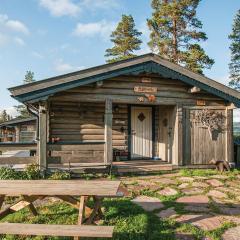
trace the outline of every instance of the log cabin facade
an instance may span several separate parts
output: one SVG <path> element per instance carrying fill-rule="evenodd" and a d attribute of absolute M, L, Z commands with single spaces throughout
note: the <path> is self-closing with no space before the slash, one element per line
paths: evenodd
<path fill-rule="evenodd" d="M 233 161 L 233 140 L 232 135 L 233 109 L 240 106 L 240 93 L 204 76 L 192 72 L 182 67 L 167 61 L 153 54 L 146 54 L 139 57 L 87 69 L 20 86 L 14 87 L 9 89 L 13 97 L 28 106 L 30 110 L 38 114 L 39 121 L 39 139 L 38 143 L 39 155 L 39 163 L 41 167 L 47 168 L 48 164 L 64 164 L 70 163 L 111 165 L 113 161 L 127 160 L 132 161 L 141 159 L 148 160 L 157 160 L 166 162 L 176 166 L 191 165 L 207 165 L 211 159 Z"/>
<path fill-rule="evenodd" d="M 27 118 L 18 119 L 20 118 L 18 118 L 9 120 L 0 124 L 0 143 L 30 143 L 35 142 L 37 137 L 36 132 L 36 117 L 31 117 Z"/>

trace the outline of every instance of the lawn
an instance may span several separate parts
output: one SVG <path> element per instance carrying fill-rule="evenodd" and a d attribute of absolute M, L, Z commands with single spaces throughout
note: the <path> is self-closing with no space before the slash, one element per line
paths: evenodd
<path fill-rule="evenodd" d="M 114 235 L 113 240 L 143 240 L 160 239 L 164 240 L 185 239 L 204 239 L 220 240 L 223 233 L 229 229 L 233 229 L 240 224 L 240 181 L 239 172 L 235 171 L 227 174 L 219 175 L 215 170 L 185 170 L 179 172 L 168 174 L 160 173 L 156 175 L 142 176 L 128 176 L 120 178 L 125 189 L 129 192 L 128 196 L 120 199 L 111 199 L 105 200 L 103 205 L 104 217 L 98 224 L 115 226 Z M 77 210 L 66 204 L 60 201 L 50 201 L 41 206 L 37 207 L 40 214 L 35 217 L 26 209 L 8 216 L 1 220 L 3 222 L 37 223 L 60 224 L 76 224 L 78 214 Z M 139 196 L 159 201 L 163 206 L 159 209 L 149 210 L 141 206 L 141 202 L 137 203 L 132 202 L 133 199 L 137 199 Z M 2 236 L 1 239 L 11 240 L 16 239 L 45 239 L 42 237 L 27 237 Z M 208 201 L 205 203 L 201 202 L 192 204 L 182 200 L 187 199 L 193 199 L 197 196 L 200 199 L 205 197 Z M 187 219 L 192 216 L 204 219 L 199 221 Z M 70 239 L 61 237 L 49 238 L 46 239 Z M 153 207 L 154 202 L 149 204 Z M 207 224 L 212 221 L 213 225 Z M 170 208 L 170 215 L 168 213 Z"/>

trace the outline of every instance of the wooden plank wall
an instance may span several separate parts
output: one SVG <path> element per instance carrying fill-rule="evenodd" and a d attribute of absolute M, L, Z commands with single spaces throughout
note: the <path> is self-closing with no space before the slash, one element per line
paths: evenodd
<path fill-rule="evenodd" d="M 157 75 L 145 75 L 135 76 L 122 76 L 104 81 L 99 86 L 95 83 L 61 92 L 50 98 L 50 141 L 52 137 L 59 137 L 61 141 L 79 141 L 83 142 L 98 141 L 104 141 L 104 101 L 108 98 L 112 99 L 113 103 L 113 149 L 120 151 L 129 151 L 128 146 L 128 104 L 158 105 L 162 104 L 166 106 L 181 104 L 181 106 L 190 105 L 195 106 L 197 100 L 204 100 L 207 106 L 221 106 L 225 105 L 225 101 L 216 96 L 205 92 L 192 93 L 188 90 L 192 87 L 178 80 L 169 79 L 165 79 Z M 166 142 L 160 134 L 163 130 L 163 134 L 167 139 L 167 129 L 158 130 L 162 127 L 158 123 L 164 120 L 164 116 L 160 116 L 157 112 L 161 109 L 156 105 L 155 134 L 155 151 L 159 154 L 162 159 L 178 164 L 177 159 L 179 153 L 176 144 L 178 144 L 176 140 L 177 132 L 175 117 L 177 116 L 174 108 L 168 117 L 172 125 L 172 133 L 171 146 L 172 150 L 167 155 Z M 156 102 L 149 102 L 144 93 L 134 91 L 135 86 L 157 87 L 157 93 L 153 93 L 156 97 Z M 142 82 L 143 77 L 151 78 L 151 82 Z M 138 97 L 143 97 L 144 101 L 140 102 Z M 157 141 L 162 141 L 164 145 L 159 145 Z M 118 111 L 114 111 L 117 104 Z M 194 135 L 198 136 L 198 133 L 193 132 Z M 160 148 L 164 148 L 164 150 L 160 151 Z"/>
<path fill-rule="evenodd" d="M 147 75 L 141 75 L 139 76 L 122 76 L 111 79 L 104 81 L 101 87 L 97 86 L 95 83 L 84 86 L 79 87 L 65 91 L 55 95 L 55 96 L 51 98 L 55 101 L 57 100 L 72 101 L 74 102 L 88 100 L 97 101 L 101 101 L 105 99 L 110 97 L 114 102 L 125 103 L 131 103 L 152 104 L 145 97 L 144 102 L 139 102 L 138 97 L 142 97 L 146 95 L 144 93 L 134 92 L 133 90 L 135 86 L 157 87 L 158 90 L 156 94 L 154 94 L 157 98 L 155 103 L 162 103 L 167 105 L 169 103 L 178 103 L 178 102 L 190 104 L 196 104 L 197 99 L 208 101 L 207 104 L 214 105 L 218 104 L 220 105 L 224 103 L 222 99 L 206 92 L 194 93 L 190 93 L 189 90 L 191 86 L 184 83 L 178 80 L 160 78 L 162 77 L 155 75 L 150 75 L 146 77 L 151 77 L 151 83 L 143 83 L 142 78 Z"/>
<path fill-rule="evenodd" d="M 224 129 L 213 137 L 209 133 L 208 129 L 199 122 L 195 121 L 195 115 L 199 110 L 189 109 L 185 109 L 186 113 L 186 122 L 184 138 L 185 138 L 184 150 L 185 152 L 184 156 L 184 161 L 185 165 L 194 164 L 192 165 L 209 164 L 210 159 L 222 160 L 226 160 L 226 129 Z M 225 110 L 215 110 L 221 112 L 225 117 Z"/>
<path fill-rule="evenodd" d="M 157 123 L 159 127 L 158 128 L 158 141 L 157 141 L 159 148 L 157 151 L 159 156 L 163 161 L 172 162 L 173 150 L 172 145 L 173 147 L 173 139 L 174 129 L 173 116 L 174 106 L 159 106 L 159 112 L 157 115 L 159 116 L 159 120 Z"/>

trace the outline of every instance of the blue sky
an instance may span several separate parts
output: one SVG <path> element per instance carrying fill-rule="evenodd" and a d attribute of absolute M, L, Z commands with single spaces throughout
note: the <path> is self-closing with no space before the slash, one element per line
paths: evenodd
<path fill-rule="evenodd" d="M 151 11 L 150 0 L 26 0 L 22 1 L 16 0 L 1 0 L 0 5 L 0 79 L 1 83 L 0 94 L 0 109 L 7 109 L 12 110 L 12 106 L 18 103 L 11 98 L 7 88 L 16 85 L 21 84 L 27 70 L 34 71 L 36 80 L 101 64 L 105 62 L 104 54 L 106 48 L 110 47 L 109 35 L 120 19 L 122 14 L 132 14 L 136 22 L 137 28 L 144 33 L 142 37 L 144 43 L 138 54 L 149 52 L 147 44 L 149 34 L 146 25 L 146 19 L 151 16 Z M 234 16 L 240 7 L 240 0 L 202 0 L 198 9 L 198 16 L 203 24 L 203 29 L 207 34 L 208 40 L 202 44 L 207 53 L 216 61 L 211 70 L 205 71 L 205 74 L 209 77 L 226 84 L 228 80 L 228 65 L 230 57 L 229 44 L 228 36 L 231 31 L 231 27 Z"/>

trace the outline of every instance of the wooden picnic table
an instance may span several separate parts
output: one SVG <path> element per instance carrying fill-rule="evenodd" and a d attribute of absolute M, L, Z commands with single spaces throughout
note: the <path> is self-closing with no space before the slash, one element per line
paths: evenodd
<path fill-rule="evenodd" d="M 80 227 L 83 224 L 89 225 L 94 223 L 94 221 L 102 216 L 101 208 L 103 199 L 105 198 L 120 197 L 124 195 L 119 191 L 120 181 L 110 181 L 104 180 L 96 181 L 88 180 L 90 181 L 76 180 L 0 180 L 0 210 L 6 196 L 23 197 L 19 201 L 6 209 L 0 212 L 0 219 L 11 213 L 18 211 L 26 207 L 36 216 L 38 213 L 33 204 L 36 200 L 51 196 L 56 197 L 62 200 L 76 208 L 79 209 L 78 222 L 78 227 L 62 225 L 61 231 L 56 232 L 57 226 L 55 225 L 49 225 L 49 231 L 43 231 L 44 227 L 46 230 L 46 225 L 34 225 L 29 228 L 20 227 L 21 225 L 14 224 L 15 227 L 8 223 L 0 223 L 0 234 L 17 234 L 17 232 L 22 235 L 29 235 L 30 233 L 34 235 L 49 234 L 52 236 L 57 236 L 58 232 L 61 236 L 74 236 L 78 240 L 80 236 L 87 237 L 100 235 L 98 237 L 112 237 L 113 227 L 107 227 L 101 226 L 102 230 L 101 232 L 93 234 L 94 229 L 89 227 L 84 229 Z M 86 202 L 89 198 L 93 199 L 94 204 L 92 209 L 86 206 Z M 79 232 L 77 236 L 73 235 Z"/>

